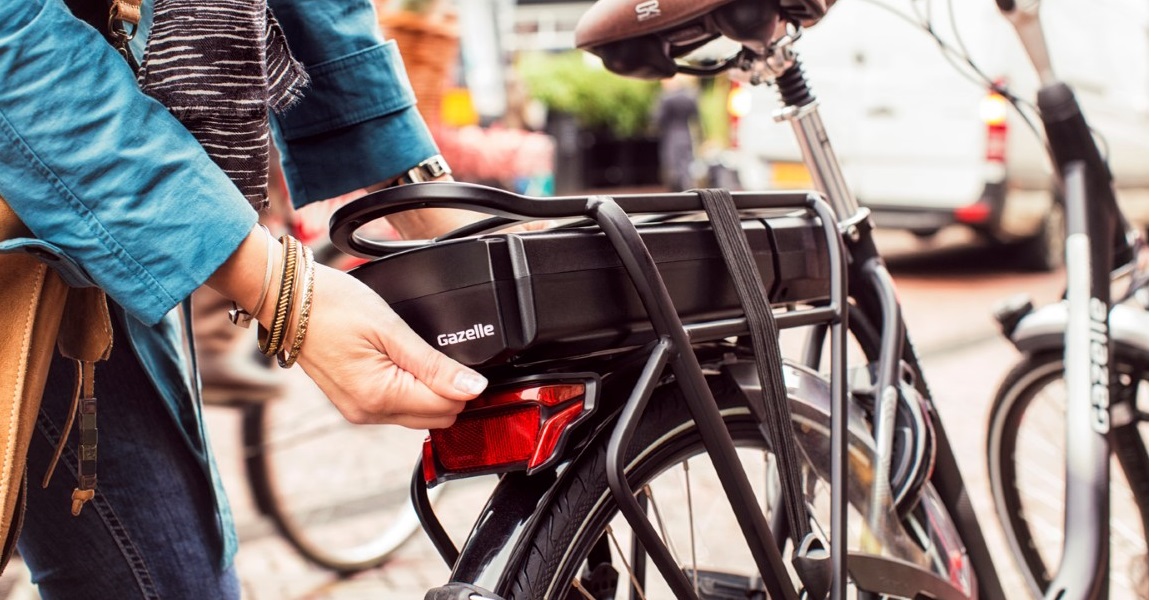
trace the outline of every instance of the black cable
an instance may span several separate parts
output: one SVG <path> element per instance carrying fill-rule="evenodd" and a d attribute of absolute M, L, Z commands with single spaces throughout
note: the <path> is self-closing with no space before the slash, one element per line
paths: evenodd
<path fill-rule="evenodd" d="M 940 37 L 928 20 L 919 21 L 877 0 L 864 0 L 882 9 L 924 31 L 934 40 L 941 50 L 944 58 L 960 75 L 977 85 L 989 88 L 1003 96 L 1013 107 L 1024 123 L 1043 147 L 1050 158 L 1054 160 L 1051 148 L 1030 114 L 1022 109 L 1024 105 L 1034 113 L 1039 112 L 1034 104 L 1015 95 L 1005 84 L 995 81 L 974 63 L 962 42 L 958 43 L 964 50 L 956 49 Z M 915 5 L 915 0 L 911 0 L 912 9 L 920 19 L 930 19 L 930 5 L 927 16 L 922 15 Z M 957 27 L 953 21 L 952 25 L 959 40 Z M 948 0 L 949 8 L 953 0 Z M 956 62 L 961 60 L 963 64 Z"/>

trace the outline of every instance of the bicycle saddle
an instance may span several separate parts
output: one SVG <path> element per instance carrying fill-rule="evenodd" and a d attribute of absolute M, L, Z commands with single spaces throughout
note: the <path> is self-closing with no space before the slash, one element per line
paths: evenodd
<path fill-rule="evenodd" d="M 815 24 L 835 0 L 644 0 L 599 0 L 580 18 L 575 31 L 576 47 L 600 57 L 610 71 L 626 76 L 653 79 L 670 77 L 677 72 L 675 59 L 722 35 L 757 50 L 763 50 L 772 39 L 781 19 L 809 26 Z"/>

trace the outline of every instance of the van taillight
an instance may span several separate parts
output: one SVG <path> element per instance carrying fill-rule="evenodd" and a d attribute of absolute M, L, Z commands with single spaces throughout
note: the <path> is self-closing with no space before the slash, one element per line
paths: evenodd
<path fill-rule="evenodd" d="M 729 120 L 728 124 L 729 130 L 729 145 L 733 148 L 739 148 L 739 137 L 738 132 L 741 119 L 751 112 L 752 104 L 751 91 L 737 80 L 729 80 L 729 88 L 726 106 Z"/>
<path fill-rule="evenodd" d="M 423 472 L 425 480 L 429 485 L 456 478 L 517 470 L 533 471 L 548 466 L 557 458 L 569 431 L 594 410 L 596 380 L 592 375 L 578 380 L 570 377 L 526 380 L 494 387 L 469 403 L 453 425 L 445 429 L 433 430 L 425 441 L 423 455 Z"/>
<path fill-rule="evenodd" d="M 1007 99 L 999 93 L 991 91 L 983 99 L 980 106 L 980 115 L 987 128 L 986 158 L 987 162 L 1004 163 L 1006 159 L 1007 121 L 1009 107 Z"/>
<path fill-rule="evenodd" d="M 976 225 L 986 223 L 991 214 L 991 210 L 990 206 L 982 202 L 977 203 L 955 209 L 953 213 L 956 220 L 961 223 L 972 225 Z"/>

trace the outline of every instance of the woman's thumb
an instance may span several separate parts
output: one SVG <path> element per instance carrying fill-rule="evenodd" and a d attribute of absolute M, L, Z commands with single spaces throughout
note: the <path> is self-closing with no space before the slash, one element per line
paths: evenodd
<path fill-rule="evenodd" d="M 482 393 L 487 386 L 487 380 L 480 374 L 466 367 L 459 365 L 452 380 L 452 387 L 459 393 L 473 397 Z"/>
<path fill-rule="evenodd" d="M 482 375 L 456 361 L 434 348 L 408 328 L 404 327 L 399 331 L 392 331 L 396 336 L 389 345 L 388 352 L 399 367 L 413 375 L 436 394 L 444 397 L 463 400 L 474 398 L 486 388 L 488 382 Z"/>

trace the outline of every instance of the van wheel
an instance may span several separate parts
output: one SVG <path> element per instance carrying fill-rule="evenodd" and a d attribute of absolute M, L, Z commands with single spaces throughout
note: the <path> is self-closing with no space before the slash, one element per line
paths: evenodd
<path fill-rule="evenodd" d="M 1051 209 L 1044 218 L 1039 232 L 1034 236 L 1023 241 L 1019 249 L 1019 263 L 1022 268 L 1033 271 L 1046 272 L 1056 270 L 1064 265 L 1065 257 L 1065 227 L 1063 207 L 1060 203 L 1053 203 Z"/>

